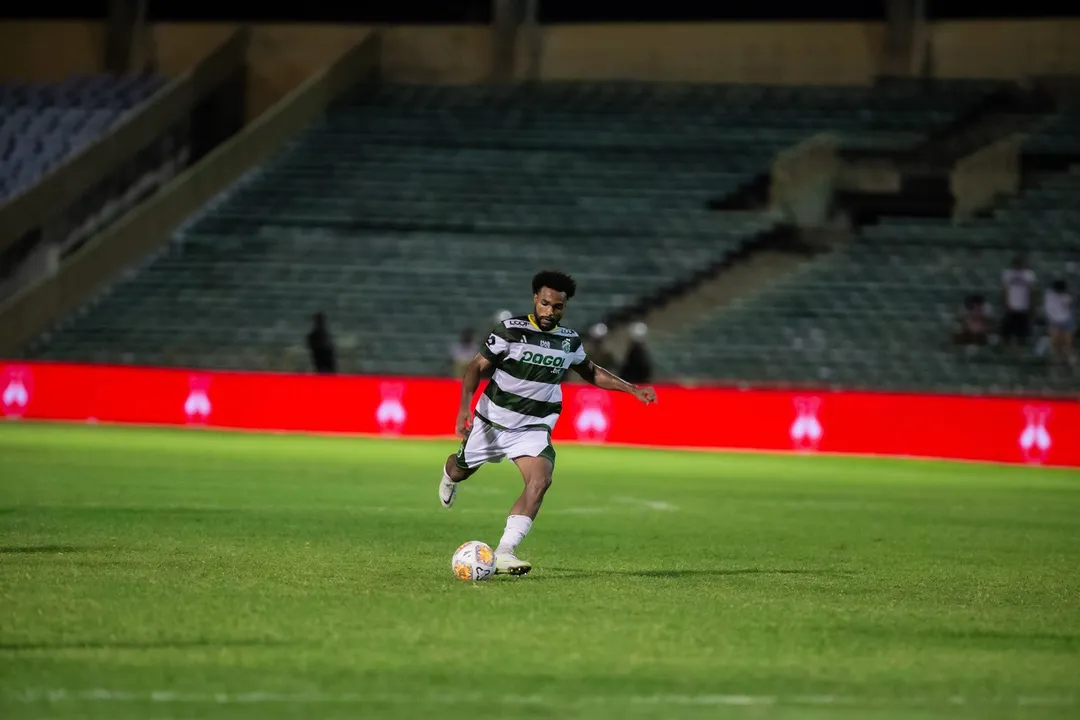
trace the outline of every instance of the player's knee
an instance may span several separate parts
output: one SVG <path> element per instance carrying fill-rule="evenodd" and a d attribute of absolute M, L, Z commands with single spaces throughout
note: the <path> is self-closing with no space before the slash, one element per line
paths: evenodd
<path fill-rule="evenodd" d="M 550 471 L 544 471 L 535 473 L 531 476 L 528 482 L 535 490 L 541 493 L 546 492 L 551 485 L 553 480 L 552 475 Z"/>

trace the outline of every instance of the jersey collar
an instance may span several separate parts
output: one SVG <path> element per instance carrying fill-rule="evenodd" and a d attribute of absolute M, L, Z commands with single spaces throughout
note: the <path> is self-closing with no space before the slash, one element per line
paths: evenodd
<path fill-rule="evenodd" d="M 551 330 L 547 331 L 542 330 L 539 326 L 535 319 L 533 314 L 529 313 L 528 316 L 528 320 L 530 324 L 540 332 L 553 332 L 559 329 L 558 325 L 554 326 Z"/>

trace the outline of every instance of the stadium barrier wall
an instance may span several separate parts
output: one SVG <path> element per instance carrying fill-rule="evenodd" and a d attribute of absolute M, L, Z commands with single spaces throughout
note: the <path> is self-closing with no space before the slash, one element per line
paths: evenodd
<path fill-rule="evenodd" d="M 657 387 L 659 404 L 645 407 L 626 394 L 605 392 L 588 385 L 571 383 L 564 386 L 564 412 L 554 432 L 555 441 L 711 449 L 907 456 L 1080 467 L 1080 401 L 827 391 L 742 390 L 731 388 Z M 7 419 L 138 424 L 184 427 L 381 435 L 389 437 L 450 437 L 461 384 L 451 379 L 434 379 L 197 371 L 173 369 L 35 362 L 0 364 L 0 408 Z"/>
<path fill-rule="evenodd" d="M 987 208 L 1000 197 L 1016 195 L 1020 189 L 1021 162 L 1023 134 L 1012 134 L 977 150 L 957 161 L 950 175 L 950 189 L 954 198 L 953 220 L 966 219 Z"/>
<path fill-rule="evenodd" d="M 769 196 L 771 209 L 793 225 L 806 228 L 821 228 L 827 224 L 841 164 L 838 152 L 839 139 L 832 133 L 820 133 L 778 153 L 771 166 Z"/>

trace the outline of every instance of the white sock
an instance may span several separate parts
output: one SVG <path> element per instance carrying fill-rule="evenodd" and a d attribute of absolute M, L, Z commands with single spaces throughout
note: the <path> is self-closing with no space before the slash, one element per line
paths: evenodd
<path fill-rule="evenodd" d="M 531 518 L 523 515 L 510 515 L 507 520 L 504 532 L 496 550 L 497 553 L 505 552 L 514 553 L 517 548 L 529 531 L 533 522 Z"/>

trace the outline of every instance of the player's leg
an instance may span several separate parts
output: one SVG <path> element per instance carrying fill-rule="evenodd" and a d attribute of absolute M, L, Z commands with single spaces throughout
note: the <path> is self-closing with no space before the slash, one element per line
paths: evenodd
<path fill-rule="evenodd" d="M 451 508 L 456 497 L 457 484 L 463 481 L 473 474 L 479 468 L 472 468 L 462 467 L 459 458 L 462 452 L 449 455 L 444 465 L 439 488 L 440 503 L 446 508 Z"/>
<path fill-rule="evenodd" d="M 514 460 L 521 472 L 524 483 L 524 489 L 511 509 L 511 514 L 527 517 L 531 520 L 535 520 L 543 501 L 544 496 L 552 483 L 553 469 L 553 464 L 547 457 L 541 456 L 534 457 L 520 457 Z"/>
<path fill-rule="evenodd" d="M 457 484 L 465 480 L 477 471 L 481 465 L 494 459 L 498 452 L 496 445 L 496 430 L 478 420 L 474 420 L 473 426 L 467 437 L 460 444 L 458 452 L 449 456 L 444 463 L 439 489 L 440 502 L 444 508 L 449 508 L 453 505 L 457 491 Z"/>
<path fill-rule="evenodd" d="M 512 453 L 511 457 L 520 470 L 524 483 L 524 489 L 512 507 L 502 536 L 496 550 L 496 573 L 502 574 L 523 575 L 531 570 L 531 564 L 516 557 L 516 550 L 529 531 L 540 509 L 544 497 L 552 482 L 555 454 L 547 432 L 532 432 L 530 438 L 524 439 Z"/>

